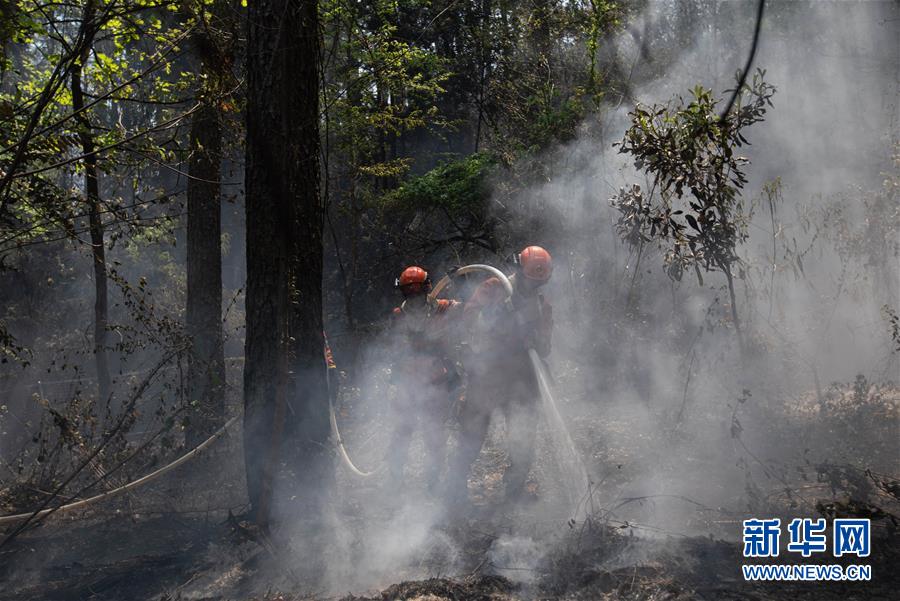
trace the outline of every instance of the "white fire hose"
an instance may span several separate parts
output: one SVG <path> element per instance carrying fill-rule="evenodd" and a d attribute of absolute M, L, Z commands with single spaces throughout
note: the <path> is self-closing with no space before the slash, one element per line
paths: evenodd
<path fill-rule="evenodd" d="M 485 272 L 498 278 L 505 287 L 508 299 L 512 293 L 512 286 L 508 279 L 501 271 L 488 265 L 475 264 L 462 267 L 444 276 L 433 288 L 427 297 L 427 301 L 430 306 L 436 301 L 439 294 L 445 287 L 451 283 L 453 277 L 479 271 Z M 364 478 L 370 477 L 383 471 L 386 466 L 383 464 L 370 471 L 363 470 L 354 463 L 347 450 L 340 432 L 333 402 L 333 395 L 329 393 L 330 425 L 339 456 L 347 469 L 356 476 Z M 334 384 L 329 380 L 329 387 Z"/>
<path fill-rule="evenodd" d="M 337 423 L 336 414 L 331 394 L 329 390 L 328 398 L 329 398 L 330 421 L 333 437 L 343 464 L 356 476 L 366 478 L 381 472 L 385 468 L 384 464 L 373 470 L 367 471 L 362 470 L 355 465 L 346 449 Z"/>
<path fill-rule="evenodd" d="M 507 297 L 507 302 L 509 302 L 513 293 L 513 288 L 511 283 L 504 273 L 496 268 L 489 265 L 481 264 L 474 264 L 461 267 L 443 277 L 432 289 L 428 296 L 428 302 L 432 303 L 436 300 L 438 295 L 446 286 L 450 284 L 453 278 L 460 275 L 464 275 L 478 271 L 485 272 L 497 278 L 504 287 Z"/>
<path fill-rule="evenodd" d="M 590 485 L 590 478 L 559 411 L 549 386 L 549 380 L 543 362 L 534 348 L 529 348 L 528 353 L 540 392 L 544 415 L 550 435 L 558 452 L 568 454 L 568 460 L 562 455 L 558 457 L 559 466 L 565 477 L 565 491 L 572 505 L 576 506 L 583 487 L 586 491 Z M 511 298 L 513 293 L 513 287 L 507 276 L 501 271 L 489 265 L 473 264 L 459 269 L 445 276 L 438 283 L 429 295 L 430 302 L 450 283 L 452 277 L 478 271 L 489 273 L 500 281 L 506 292 L 506 305 L 509 310 L 513 310 Z"/>
<path fill-rule="evenodd" d="M 38 512 L 31 512 L 4 516 L 0 517 L 0 527 L 30 519 L 40 519 L 51 514 L 61 513 L 86 507 L 104 499 L 108 499 L 146 484 L 156 479 L 200 454 L 222 436 L 226 431 L 238 418 L 233 416 L 215 433 L 197 447 L 168 464 L 134 481 L 95 496 L 77 501 L 57 507 L 44 509 Z"/>
<path fill-rule="evenodd" d="M 543 414 L 555 446 L 559 452 L 568 455 L 568 461 L 564 456 L 559 456 L 559 463 L 566 479 L 566 493 L 572 503 L 576 504 L 582 487 L 589 487 L 589 476 L 581 458 L 577 451 L 551 392 L 543 363 L 535 349 L 529 347 L 528 352 L 543 403 Z M 506 307 L 512 311 L 511 299 L 513 292 L 513 287 L 508 277 L 497 268 L 483 264 L 472 264 L 460 268 L 447 274 L 434 285 L 427 298 L 428 304 L 433 304 L 441 293 L 452 281 L 454 277 L 476 272 L 483 272 L 496 278 L 504 288 L 506 295 Z M 361 477 L 369 477 L 379 472 L 384 466 L 368 472 L 360 469 L 354 464 L 347 452 L 340 434 L 333 405 L 329 394 L 332 430 L 342 460 L 351 472 Z"/>

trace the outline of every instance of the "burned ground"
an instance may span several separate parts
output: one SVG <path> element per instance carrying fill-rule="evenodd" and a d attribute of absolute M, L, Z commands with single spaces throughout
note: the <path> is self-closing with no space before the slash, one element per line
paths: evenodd
<path fill-rule="evenodd" d="M 891 468 L 890 447 L 856 456 L 852 445 L 842 448 L 840 457 L 858 460 L 857 464 L 821 461 L 826 448 L 806 449 L 797 465 L 785 464 L 780 448 L 754 449 L 736 444 L 736 457 L 727 460 L 700 452 L 685 455 L 681 432 L 665 444 L 685 464 L 698 480 L 735 477 L 746 485 L 718 504 L 704 503 L 710 489 L 690 491 L 694 483 L 655 478 L 656 493 L 630 495 L 639 476 L 663 460 L 631 427 L 642 407 L 608 409 L 602 419 L 573 415 L 577 446 L 592 457 L 592 468 L 602 474 L 576 520 L 557 508 L 563 500 L 553 475 L 555 458 L 543 442 L 534 473 L 534 499 L 511 508 L 503 504 L 502 476 L 506 463 L 502 423 L 494 430 L 470 480 L 471 512 L 464 516 L 447 516 L 419 487 L 417 459 L 409 468 L 410 487 L 402 501 L 377 478 L 361 480 L 342 472 L 334 500 L 333 536 L 342 538 L 319 563 L 304 556 L 302 539 L 264 538 L 239 520 L 242 498 L 236 486 L 229 495 L 199 501 L 194 492 L 205 478 L 187 486 L 181 478 L 162 481 L 136 496 L 106 503 L 84 514 L 52 518 L 0 551 L 4 601 L 32 599 L 277 600 L 344 599 L 348 601 L 393 600 L 633 599 L 638 600 L 891 599 L 900 583 L 897 482 L 880 476 Z M 740 521 L 757 502 L 756 512 L 770 516 L 863 515 L 873 518 L 872 582 L 746 584 L 741 575 Z M 897 430 L 896 389 L 869 386 L 863 399 L 858 385 L 829 391 L 825 429 L 867 428 L 869 439 L 889 444 Z M 803 434 L 821 409 L 813 393 L 779 405 L 779 429 L 788 442 Z M 373 436 L 361 422 L 355 431 L 353 415 L 364 413 L 359 400 L 347 399 L 343 412 L 349 443 Z M 237 464 L 229 458 L 241 451 L 235 436 L 205 459 L 205 467 Z M 752 429 L 754 410 L 745 408 L 744 428 Z M 241 479 L 237 470 L 214 478 Z M 768 420 L 777 409 L 757 407 Z M 343 564 L 341 570 L 329 570 L 328 564 Z M 723 437 L 737 436 L 727 426 Z"/>

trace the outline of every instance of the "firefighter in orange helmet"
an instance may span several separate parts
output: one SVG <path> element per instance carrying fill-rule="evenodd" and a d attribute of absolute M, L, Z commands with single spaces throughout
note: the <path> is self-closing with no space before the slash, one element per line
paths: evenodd
<path fill-rule="evenodd" d="M 418 425 L 421 430 L 425 449 L 425 479 L 428 490 L 433 492 L 438 482 L 445 457 L 448 434 L 445 423 L 450 412 L 452 391 L 460 380 L 453 356 L 454 352 L 453 320 L 461 313 L 462 303 L 445 299 L 428 300 L 431 282 L 426 271 L 419 266 L 410 266 L 403 270 L 395 284 L 404 296 L 403 302 L 393 310 L 394 358 L 391 377 L 397 391 L 391 403 L 394 426 L 389 445 L 388 464 L 392 484 L 399 485 L 403 482 L 403 472 L 413 435 Z"/>
<path fill-rule="evenodd" d="M 510 304 L 506 303 L 506 291 L 498 278 L 490 278 L 479 286 L 465 305 L 463 318 L 470 330 L 470 352 L 464 361 L 468 378 L 465 403 L 459 416 L 459 438 L 456 453 L 450 462 L 447 486 L 448 495 L 463 503 L 467 502 L 467 481 L 469 472 L 484 443 L 493 411 L 500 408 L 506 420 L 506 442 L 510 465 L 504 474 L 507 500 L 522 498 L 535 453 L 535 436 L 539 413 L 539 388 L 527 351 L 533 347 L 543 359 L 551 351 L 552 309 L 539 291 L 552 275 L 552 259 L 548 251 L 539 246 L 530 246 L 513 256 L 515 271 L 509 278 L 514 288 Z"/>

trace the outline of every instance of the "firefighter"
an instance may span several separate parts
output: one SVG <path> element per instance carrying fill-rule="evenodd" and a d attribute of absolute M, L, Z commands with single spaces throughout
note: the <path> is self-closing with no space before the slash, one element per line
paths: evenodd
<path fill-rule="evenodd" d="M 462 305 L 456 301 L 444 299 L 428 300 L 431 282 L 426 271 L 417 265 L 405 268 L 395 283 L 405 300 L 393 310 L 394 358 L 391 376 L 397 390 L 392 402 L 394 426 L 389 445 L 388 460 L 391 483 L 399 487 L 403 480 L 403 472 L 412 438 L 417 426 L 421 429 L 425 450 L 425 472 L 426 486 L 430 493 L 435 491 L 445 457 L 448 434 L 445 424 L 451 408 L 451 394 L 460 380 L 454 356 L 453 320 L 461 313 Z"/>
<path fill-rule="evenodd" d="M 512 302 L 506 303 L 506 291 L 498 278 L 490 278 L 479 286 L 465 305 L 463 319 L 471 333 L 469 353 L 464 362 L 468 379 L 465 402 L 459 414 L 459 437 L 456 453 L 449 466 L 447 494 L 462 507 L 467 506 L 468 497 L 467 482 L 470 469 L 477 458 L 484 443 L 494 410 L 498 409 L 503 413 L 506 423 L 506 443 L 510 465 L 504 474 L 506 498 L 512 500 L 527 498 L 525 487 L 535 452 L 535 436 L 539 413 L 539 388 L 527 351 L 532 348 L 543 358 L 549 355 L 551 348 L 552 310 L 539 291 L 548 281 L 552 272 L 552 258 L 546 250 L 538 246 L 530 246 L 513 256 L 515 271 L 509 278 L 513 288 Z"/>

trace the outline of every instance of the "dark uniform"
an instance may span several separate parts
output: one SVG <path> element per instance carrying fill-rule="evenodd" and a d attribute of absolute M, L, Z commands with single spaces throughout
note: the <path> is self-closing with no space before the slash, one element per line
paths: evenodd
<path fill-rule="evenodd" d="M 396 337 L 394 347 L 396 351 L 391 377 L 397 391 L 392 403 L 394 429 L 391 437 L 388 455 L 389 468 L 394 484 L 400 484 L 413 435 L 417 425 L 421 428 L 425 450 L 425 475 L 427 486 L 431 491 L 437 483 L 445 457 L 448 434 L 445 424 L 452 402 L 450 394 L 453 384 L 458 377 L 453 357 L 453 320 L 460 314 L 461 302 L 440 299 L 431 305 L 426 305 L 423 298 L 419 307 L 408 300 L 393 310 L 393 331 Z"/>
<path fill-rule="evenodd" d="M 490 278 L 480 285 L 465 306 L 464 319 L 473 329 L 471 352 L 465 361 L 468 378 L 465 403 L 459 417 L 459 438 L 457 452 L 451 463 L 448 478 L 448 493 L 460 500 L 467 499 L 467 479 L 472 465 L 476 460 L 485 441 L 493 411 L 499 408 L 504 415 L 507 427 L 506 443 L 511 465 L 504 476 L 508 498 L 516 497 L 522 492 L 534 459 L 536 426 L 539 418 L 539 389 L 528 353 L 528 348 L 534 348 L 542 358 L 551 353 L 552 309 L 541 295 L 515 284 L 515 275 L 509 279 L 513 282 L 512 311 L 507 308 L 505 291 L 498 278 Z"/>

